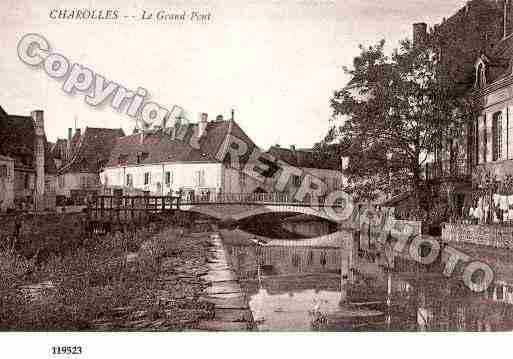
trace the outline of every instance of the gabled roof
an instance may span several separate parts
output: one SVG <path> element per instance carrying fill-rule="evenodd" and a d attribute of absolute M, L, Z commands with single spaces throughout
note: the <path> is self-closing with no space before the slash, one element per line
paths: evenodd
<path fill-rule="evenodd" d="M 54 159 L 58 159 L 63 160 L 65 159 L 64 156 L 66 149 L 67 145 L 67 141 L 64 139 L 60 139 L 60 138 L 52 145 L 51 146 L 51 155 L 52 155 Z"/>
<path fill-rule="evenodd" d="M 503 12 L 502 5 L 493 0 L 471 0 L 445 21 L 434 27 L 432 34 L 433 47 L 441 52 L 441 61 L 448 69 L 453 81 L 467 89 L 471 88 L 474 82 L 474 61 L 483 51 L 487 53 L 501 40 L 503 33 Z"/>
<path fill-rule="evenodd" d="M 268 153 L 276 159 L 283 161 L 294 167 L 303 168 L 325 169 L 341 171 L 341 160 L 331 157 L 310 149 L 289 149 L 276 146 L 272 146 L 269 150 Z"/>
<path fill-rule="evenodd" d="M 116 144 L 116 140 L 125 134 L 122 129 L 97 128 L 87 127 L 83 134 L 76 132 L 71 141 L 71 145 L 70 160 L 59 169 L 59 173 L 81 172 L 94 173 L 98 173 L 102 167 L 108 160 L 112 150 Z"/>
<path fill-rule="evenodd" d="M 223 145 L 228 134 L 232 134 L 245 142 L 250 150 L 256 147 L 254 143 L 245 133 L 235 121 L 231 120 L 224 120 L 220 121 L 212 121 L 207 124 L 206 131 L 199 141 L 199 148 L 193 148 L 191 138 L 197 135 L 197 128 L 198 124 L 189 124 L 185 135 L 183 139 L 177 139 L 161 130 L 151 132 L 139 133 L 127 136 L 117 138 L 116 143 L 110 155 L 106 167 L 116 167 L 121 163 L 125 165 L 152 164 L 170 162 L 219 162 L 217 156 L 219 151 L 223 151 L 219 157 L 225 159 Z"/>

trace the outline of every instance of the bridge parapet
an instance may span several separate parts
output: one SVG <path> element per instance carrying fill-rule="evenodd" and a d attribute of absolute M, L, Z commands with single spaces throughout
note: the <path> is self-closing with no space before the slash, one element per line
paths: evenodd
<path fill-rule="evenodd" d="M 88 212 L 90 220 L 129 222 L 145 221 L 149 214 L 172 210 L 180 210 L 198 212 L 220 219 L 233 219 L 238 220 L 260 214 L 281 212 L 305 214 L 315 216 L 333 221 L 327 209 L 344 209 L 346 205 L 332 204 L 327 203 L 323 197 L 317 204 L 309 201 L 297 201 L 287 194 L 281 193 L 226 193 L 222 194 L 208 193 L 204 195 L 183 194 L 178 196 L 97 196 L 91 199 L 88 204 Z"/>

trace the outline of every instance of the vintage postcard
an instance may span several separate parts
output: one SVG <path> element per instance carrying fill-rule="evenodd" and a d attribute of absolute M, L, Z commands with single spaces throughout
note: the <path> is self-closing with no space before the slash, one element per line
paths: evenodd
<path fill-rule="evenodd" d="M 508 332 L 513 330 L 513 7 L 511 0 L 376 1 L 366 0 L 109 0 L 105 1 L 1 0 L 0 13 L 0 333 L 30 332 L 31 339 L 50 332 L 77 336 L 48 340 L 40 357 L 94 357 L 84 337 L 117 335 L 137 341 L 150 333 L 167 342 L 185 331 L 189 348 L 201 347 L 205 332 L 217 332 L 208 338 L 223 338 L 222 332 L 236 332 L 243 342 L 253 346 L 259 339 L 242 333 L 269 332 L 260 338 L 278 338 L 281 332 L 309 332 L 307 338 L 321 338 L 319 332 L 335 332 L 339 341 L 373 337 L 368 332 L 386 332 L 378 338 L 394 338 L 393 332 Z"/>

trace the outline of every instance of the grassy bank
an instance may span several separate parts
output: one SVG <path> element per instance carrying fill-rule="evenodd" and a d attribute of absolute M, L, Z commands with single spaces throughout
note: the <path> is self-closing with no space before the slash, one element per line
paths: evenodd
<path fill-rule="evenodd" d="M 208 244 L 204 239 L 183 235 L 183 229 L 166 228 L 140 229 L 135 233 L 117 233 L 85 240 L 80 227 L 69 226 L 78 218 L 62 216 L 51 220 L 40 219 L 39 232 L 31 233 L 25 229 L 19 241 L 11 246 L 11 238 L 4 236 L 0 259 L 0 330 L 180 330 L 194 328 L 195 323 L 212 315 L 212 309 L 208 304 L 201 302 L 199 298 L 206 284 L 200 277 L 206 270 L 206 251 Z"/>

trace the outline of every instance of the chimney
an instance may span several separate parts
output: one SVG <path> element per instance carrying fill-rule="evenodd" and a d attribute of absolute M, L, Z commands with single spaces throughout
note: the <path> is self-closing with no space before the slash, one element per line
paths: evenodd
<path fill-rule="evenodd" d="M 142 145 L 144 144 L 145 134 L 143 130 L 142 129 L 139 133 L 139 144 Z"/>
<path fill-rule="evenodd" d="M 80 136 L 81 134 L 81 129 L 80 128 L 76 128 L 75 131 L 75 135 L 76 135 Z"/>
<path fill-rule="evenodd" d="M 295 151 L 296 150 L 295 145 L 290 145 L 290 149 L 293 151 Z"/>
<path fill-rule="evenodd" d="M 413 26 L 413 44 L 416 45 L 423 44 L 426 42 L 427 34 L 427 24 L 422 22 L 423 23 L 414 23 Z"/>
<path fill-rule="evenodd" d="M 44 114 L 42 110 L 35 110 L 30 113 L 34 123 L 35 132 L 34 155 L 36 176 L 35 181 L 35 187 L 34 200 L 35 210 L 38 211 L 45 209 L 43 207 L 45 180 L 45 148 L 44 143 L 45 139 L 44 124 Z"/>
<path fill-rule="evenodd" d="M 72 135 L 72 128 L 68 128 L 68 142 L 71 141 Z"/>
<path fill-rule="evenodd" d="M 223 116 L 224 115 L 220 114 L 216 116 L 216 122 L 222 122 L 223 120 Z"/>
<path fill-rule="evenodd" d="M 201 116 L 200 121 L 198 125 L 198 138 L 201 138 L 204 134 L 206 132 L 206 128 L 208 123 L 208 114 L 206 113 L 202 113 Z"/>

